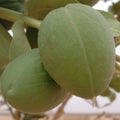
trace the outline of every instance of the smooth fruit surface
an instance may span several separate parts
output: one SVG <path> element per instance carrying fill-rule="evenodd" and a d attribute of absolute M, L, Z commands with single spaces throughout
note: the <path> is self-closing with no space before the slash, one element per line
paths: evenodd
<path fill-rule="evenodd" d="M 115 49 L 114 40 L 110 29 L 106 21 L 102 15 L 98 12 L 92 8 L 88 6 L 80 4 L 70 4 L 65 7 L 57 9 L 51 12 L 46 16 L 41 25 L 39 30 L 38 37 L 38 44 L 42 61 L 45 67 L 45 68 L 55 81 L 64 88 L 70 91 L 74 94 L 81 97 L 86 98 L 91 98 L 100 94 L 104 91 L 109 84 L 111 79 L 114 68 L 115 62 Z"/>
<path fill-rule="evenodd" d="M 32 50 L 30 53 L 24 54 L 11 62 L 12 63 L 9 63 L 2 75 L 1 78 L 1 87 L 2 93 L 5 98 L 12 106 L 21 111 L 29 113 L 35 113 L 44 112 L 49 110 L 56 106 L 61 102 L 62 102 L 64 98 L 66 93 L 61 87 L 57 85 L 44 69 L 44 68 L 40 60 L 38 49 L 34 49 L 36 50 Z"/>

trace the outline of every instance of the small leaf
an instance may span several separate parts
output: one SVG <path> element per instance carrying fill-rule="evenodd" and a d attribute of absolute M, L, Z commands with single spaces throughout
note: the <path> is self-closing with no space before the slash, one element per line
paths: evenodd
<path fill-rule="evenodd" d="M 100 95 L 103 97 L 109 98 L 107 99 L 110 101 L 102 106 L 100 106 L 98 101 L 96 99 L 95 105 L 96 107 L 101 108 L 105 107 L 109 105 L 116 99 L 116 95 L 115 91 L 113 91 L 110 87 L 107 89 L 106 90 L 103 94 Z"/>
<path fill-rule="evenodd" d="M 30 45 L 27 38 L 25 31 L 24 32 L 25 26 L 24 21 L 20 20 L 18 21 L 16 21 L 12 27 L 13 37 L 10 47 L 10 48 L 9 52 L 10 50 L 10 56 L 9 54 L 10 60 L 12 60 L 21 55 L 25 53 L 30 51 L 31 49 Z"/>
<path fill-rule="evenodd" d="M 9 49 L 12 37 L 10 35 L 6 29 L 0 24 L 0 68 L 7 64 L 9 61 Z"/>
<path fill-rule="evenodd" d="M 120 23 L 118 21 L 111 13 L 100 10 L 98 10 L 104 17 L 107 21 L 110 26 L 113 33 L 114 37 L 119 36 L 120 36 Z"/>

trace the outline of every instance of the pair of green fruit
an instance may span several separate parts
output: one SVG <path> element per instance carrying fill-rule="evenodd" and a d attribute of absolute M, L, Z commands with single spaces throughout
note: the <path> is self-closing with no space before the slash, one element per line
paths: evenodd
<path fill-rule="evenodd" d="M 77 96 L 89 99 L 91 99 L 96 96 L 102 94 L 107 87 L 108 87 L 111 80 L 114 69 L 115 61 L 115 49 L 114 40 L 110 29 L 106 21 L 102 15 L 98 12 L 92 8 L 88 6 L 80 4 L 70 4 L 66 6 L 55 10 L 54 10 L 47 15 L 42 22 L 40 26 L 38 37 L 38 43 L 39 49 L 32 50 L 28 53 L 22 55 L 18 57 L 10 63 L 8 65 L 3 73 L 1 77 L 1 87 L 3 95 L 8 102 L 14 107 L 20 111 L 34 113 L 43 112 L 51 109 L 63 101 L 68 91 Z"/>

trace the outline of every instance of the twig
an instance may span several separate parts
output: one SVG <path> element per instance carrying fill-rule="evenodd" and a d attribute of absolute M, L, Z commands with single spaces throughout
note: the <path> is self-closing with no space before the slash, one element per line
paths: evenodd
<path fill-rule="evenodd" d="M 52 120 L 56 120 L 64 113 L 64 109 L 69 99 L 71 98 L 72 94 L 69 93 L 66 98 L 62 104 L 59 108 L 58 110 L 54 116 Z"/>
<path fill-rule="evenodd" d="M 113 75 L 118 76 L 120 75 L 120 71 L 116 70 L 115 71 Z"/>
<path fill-rule="evenodd" d="M 24 15 L 24 14 L 18 12 L 5 8 L 0 7 L 0 18 L 13 22 L 14 22 L 22 18 L 25 22 L 27 26 L 39 29 L 39 27 L 41 23 L 39 20 L 32 18 L 29 17 Z"/>
<path fill-rule="evenodd" d="M 105 112 L 102 113 L 98 115 L 97 116 L 94 120 L 98 120 L 99 119 L 105 115 Z"/>
<path fill-rule="evenodd" d="M 26 113 L 23 113 L 24 117 L 23 116 L 23 120 L 30 120 L 31 119 L 31 115 Z"/>
<path fill-rule="evenodd" d="M 115 37 L 115 46 L 118 47 L 116 46 L 120 45 L 120 35 L 119 37 Z"/>
<path fill-rule="evenodd" d="M 120 62 L 120 56 L 116 55 L 116 61 Z"/>
<path fill-rule="evenodd" d="M 20 120 L 21 116 L 21 113 L 18 111 L 15 112 L 15 117 L 16 119 L 14 120 Z"/>
<path fill-rule="evenodd" d="M 4 98 L 4 102 L 7 106 L 10 113 L 14 120 L 16 120 L 15 114 L 13 113 L 12 109 L 8 104 Z"/>
<path fill-rule="evenodd" d="M 115 65 L 116 69 L 120 71 L 120 65 L 117 63 L 115 63 Z"/>
<path fill-rule="evenodd" d="M 51 116 L 47 116 L 42 120 L 50 120 L 51 118 Z"/>
<path fill-rule="evenodd" d="M 16 120 L 16 117 L 12 110 L 12 108 L 6 103 L 7 106 L 10 113 L 14 120 Z"/>

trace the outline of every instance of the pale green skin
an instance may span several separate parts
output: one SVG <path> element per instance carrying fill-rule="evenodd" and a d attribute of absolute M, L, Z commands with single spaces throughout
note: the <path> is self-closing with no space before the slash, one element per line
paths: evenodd
<path fill-rule="evenodd" d="M 25 3 L 25 14 L 27 14 L 29 16 L 39 19 L 43 19 L 51 10 L 61 7 L 65 6 L 67 4 L 72 3 L 76 3 L 79 1 L 75 0 L 27 0 Z"/>
<path fill-rule="evenodd" d="M 6 68 L 1 77 L 1 87 L 2 93 L 4 97 L 8 102 L 10 104 L 15 108 L 18 110 L 29 113 L 38 113 L 47 111 L 53 108 L 59 104 L 64 100 L 66 93 L 61 87 L 57 85 L 44 69 L 40 59 L 38 49 L 34 49 L 36 50 L 33 50 L 29 53 L 23 55 L 12 61 Z"/>
<path fill-rule="evenodd" d="M 114 40 L 110 29 L 107 23 L 104 18 L 100 13 L 88 6 L 80 4 L 72 4 L 65 7 L 57 9 L 51 12 L 46 16 L 41 25 L 39 31 L 38 40 L 38 44 L 42 61 L 45 67 L 45 68 L 52 77 L 59 85 L 73 93 L 75 95 L 85 98 L 91 98 L 95 96 L 100 95 L 109 85 L 114 68 L 115 62 L 115 49 Z"/>

